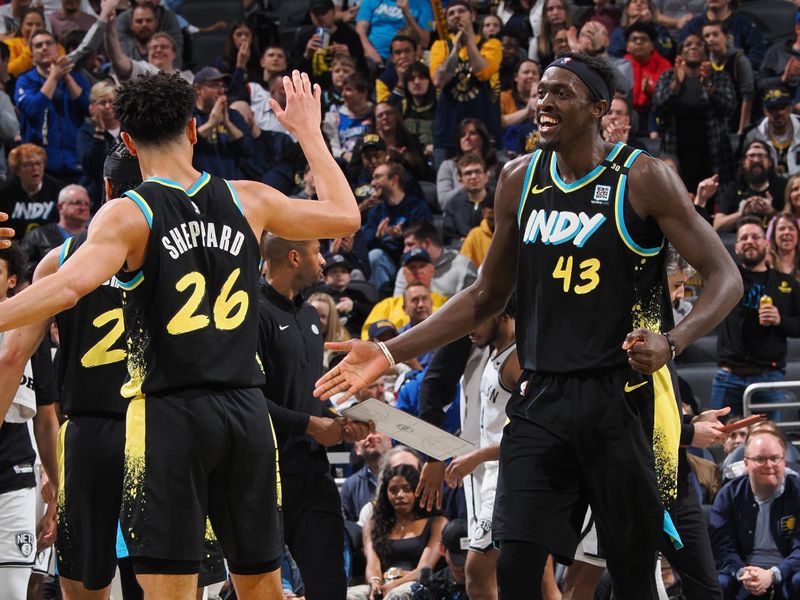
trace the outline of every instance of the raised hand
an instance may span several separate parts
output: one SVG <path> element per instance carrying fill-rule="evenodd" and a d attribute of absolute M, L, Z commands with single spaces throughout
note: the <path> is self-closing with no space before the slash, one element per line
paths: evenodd
<path fill-rule="evenodd" d="M 250 41 L 245 39 L 241 44 L 238 50 L 236 60 L 236 67 L 242 69 L 246 69 L 250 56 L 251 51 L 250 46 Z"/>
<path fill-rule="evenodd" d="M 314 396 L 326 400 L 336 394 L 342 394 L 338 402 L 344 401 L 373 382 L 388 369 L 389 365 L 388 359 L 375 342 L 370 342 L 358 340 L 351 340 L 347 342 L 329 342 L 325 344 L 326 349 L 336 352 L 348 352 L 347 356 L 335 367 L 329 371 L 315 383 Z"/>
<path fill-rule="evenodd" d="M 317 84 L 312 85 L 307 74 L 294 70 L 291 77 L 285 76 L 283 80 L 286 97 L 286 108 L 282 109 L 274 98 L 269 99 L 270 105 L 278 120 L 292 135 L 299 139 L 303 136 L 314 133 L 320 136 L 321 110 L 320 104 L 321 92 L 321 87 Z"/>

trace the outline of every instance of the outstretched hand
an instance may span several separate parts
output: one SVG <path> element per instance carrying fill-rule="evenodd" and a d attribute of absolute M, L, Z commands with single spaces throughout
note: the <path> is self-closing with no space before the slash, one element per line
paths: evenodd
<path fill-rule="evenodd" d="M 269 99 L 270 106 L 281 124 L 292 134 L 299 139 L 302 134 L 320 131 L 321 113 L 320 103 L 321 93 L 321 87 L 317 84 L 312 85 L 307 74 L 294 70 L 291 77 L 284 75 L 283 80 L 286 98 L 286 108 L 282 109 L 277 101 L 273 98 Z"/>
<path fill-rule="evenodd" d="M 13 238 L 15 231 L 11 228 L 4 227 L 0 227 L 0 238 Z M 0 249 L 8 248 L 11 244 L 11 239 L 0 239 Z M 0 212 L 0 222 L 8 220 L 8 216 L 6 213 Z"/>
<path fill-rule="evenodd" d="M 343 394 L 336 402 L 341 403 L 376 380 L 390 366 L 387 359 L 376 343 L 357 340 L 351 340 L 347 342 L 329 342 L 325 344 L 326 349 L 336 352 L 348 352 L 347 356 L 335 367 L 329 371 L 315 383 L 314 395 L 325 401 L 335 394 Z"/>
<path fill-rule="evenodd" d="M 652 374 L 670 361 L 671 353 L 669 344 L 663 335 L 642 328 L 638 328 L 628 334 L 621 348 L 627 352 L 628 362 L 635 371 L 646 374 Z"/>

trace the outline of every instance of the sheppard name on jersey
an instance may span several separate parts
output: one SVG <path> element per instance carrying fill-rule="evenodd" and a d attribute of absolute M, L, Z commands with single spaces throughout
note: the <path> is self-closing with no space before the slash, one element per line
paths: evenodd
<path fill-rule="evenodd" d="M 524 233 L 523 240 L 524 244 L 534 244 L 540 236 L 543 244 L 554 245 L 563 244 L 570 241 L 577 247 L 583 247 L 590 237 L 602 224 L 607 218 L 602 214 L 597 214 L 590 216 L 583 212 L 578 214 L 567 211 L 559 211 L 533 210 L 530 215 Z"/>
<path fill-rule="evenodd" d="M 173 228 L 168 231 L 168 235 L 162 236 L 162 243 L 169 253 L 171 258 L 176 259 L 184 253 L 199 246 L 210 248 L 217 248 L 229 252 L 234 256 L 238 256 L 246 236 L 240 231 L 233 232 L 231 226 L 223 225 L 218 236 L 214 222 L 205 223 L 200 221 L 189 221 Z"/>

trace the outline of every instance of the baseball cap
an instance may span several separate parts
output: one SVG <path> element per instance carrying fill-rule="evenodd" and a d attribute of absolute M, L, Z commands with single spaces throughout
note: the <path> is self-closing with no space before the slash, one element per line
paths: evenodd
<path fill-rule="evenodd" d="M 402 265 L 405 266 L 412 260 L 421 260 L 429 263 L 433 262 L 428 252 L 421 248 L 415 248 L 407 252 L 402 255 Z"/>
<path fill-rule="evenodd" d="M 763 104 L 765 108 L 782 107 L 787 106 L 791 104 L 792 98 L 787 89 L 781 86 L 771 88 L 766 91 L 763 97 Z"/>
<path fill-rule="evenodd" d="M 330 0 L 312 0 L 309 7 L 309 12 L 317 12 L 321 13 L 326 12 L 334 9 L 334 3 Z"/>
<path fill-rule="evenodd" d="M 347 259 L 343 255 L 339 254 L 335 254 L 329 257 L 325 257 L 326 263 L 323 269 L 323 273 L 328 272 L 326 271 L 335 266 L 344 266 L 348 271 L 352 271 L 352 267 Z"/>
<path fill-rule="evenodd" d="M 379 320 L 369 326 L 368 331 L 368 336 L 370 339 L 378 337 L 386 333 L 394 332 L 397 335 L 397 329 L 391 321 L 387 320 Z"/>
<path fill-rule="evenodd" d="M 386 150 L 387 148 L 385 142 L 381 139 L 379 135 L 374 133 L 367 133 L 362 137 L 361 144 L 361 148 L 362 152 L 370 148 L 373 148 L 381 150 Z"/>
<path fill-rule="evenodd" d="M 228 80 L 232 79 L 230 75 L 222 72 L 214 66 L 209 66 L 201 69 L 194 75 L 193 83 L 196 84 L 201 85 L 209 81 L 214 81 L 223 79 Z"/>
<path fill-rule="evenodd" d="M 451 559 L 456 566 L 462 566 L 465 564 L 469 542 L 466 520 L 462 518 L 450 520 L 444 527 L 442 531 L 442 543 L 446 549 L 450 552 Z"/>

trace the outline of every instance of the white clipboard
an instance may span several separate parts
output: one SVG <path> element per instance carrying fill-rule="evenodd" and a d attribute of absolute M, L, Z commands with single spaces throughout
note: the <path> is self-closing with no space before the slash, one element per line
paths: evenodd
<path fill-rule="evenodd" d="M 404 444 L 436 459 L 442 461 L 468 452 L 474 448 L 473 444 L 434 426 L 414 416 L 402 411 L 374 398 L 371 398 L 345 409 L 341 414 L 351 420 L 364 422 L 373 421 L 377 430 Z"/>

